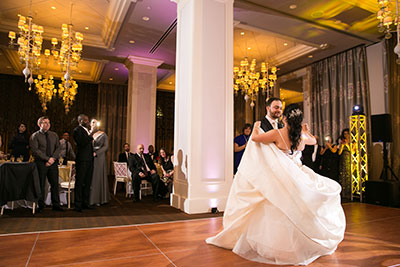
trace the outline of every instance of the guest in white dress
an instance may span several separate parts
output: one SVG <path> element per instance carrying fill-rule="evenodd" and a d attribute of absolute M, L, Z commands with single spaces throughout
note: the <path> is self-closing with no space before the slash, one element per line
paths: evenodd
<path fill-rule="evenodd" d="M 206 240 L 207 243 L 233 250 L 233 252 L 248 260 L 272 264 L 284 264 L 307 265 L 319 257 L 334 253 L 339 243 L 343 240 L 345 228 L 345 217 L 340 201 L 340 195 L 341 187 L 337 182 L 314 173 L 311 169 L 301 163 L 301 151 L 306 144 L 314 144 L 316 139 L 309 133 L 307 124 L 302 126 L 303 115 L 297 105 L 288 105 L 283 115 L 284 128 L 270 131 L 266 133 L 260 128 L 260 122 L 256 122 L 250 141 L 247 146 L 230 191 L 223 220 L 223 230 L 217 235 Z"/>

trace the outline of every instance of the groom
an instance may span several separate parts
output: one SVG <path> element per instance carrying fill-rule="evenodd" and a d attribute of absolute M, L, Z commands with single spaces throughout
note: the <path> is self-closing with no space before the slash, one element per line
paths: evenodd
<path fill-rule="evenodd" d="M 269 98 L 266 104 L 267 114 L 264 118 L 261 119 L 261 128 L 266 132 L 273 129 L 279 129 L 283 127 L 282 123 L 279 122 L 279 118 L 281 117 L 282 113 L 283 106 L 281 98 L 273 97 Z"/>

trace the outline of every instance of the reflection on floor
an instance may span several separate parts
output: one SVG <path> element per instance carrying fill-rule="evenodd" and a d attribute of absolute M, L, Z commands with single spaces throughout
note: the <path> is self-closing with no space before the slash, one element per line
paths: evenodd
<path fill-rule="evenodd" d="M 222 218 L 206 218 L 176 222 L 91 229 L 56 231 L 25 234 L 0 235 L 0 266 L 61 266 L 65 265 L 82 266 L 228 266 L 269 266 L 244 260 L 230 251 L 208 245 L 203 241 L 208 237 L 217 233 L 222 227 Z M 308 266 L 393 266 L 400 266 L 400 209 L 357 203 L 345 203 L 344 207 L 347 220 L 347 227 L 344 241 L 339 246 L 338 250 L 332 255 L 323 257 Z"/>
<path fill-rule="evenodd" d="M 0 234 L 16 233 L 71 229 L 100 227 L 139 224 L 183 220 L 216 217 L 222 216 L 222 213 L 216 214 L 209 213 L 189 215 L 181 211 L 170 206 L 169 199 L 164 199 L 160 201 L 154 202 L 151 195 L 142 198 L 142 202 L 134 203 L 132 198 L 126 198 L 124 193 L 122 192 L 116 196 L 112 195 L 112 198 L 109 204 L 103 205 L 92 210 L 86 210 L 82 213 L 78 213 L 72 209 L 61 212 L 54 211 L 49 207 L 39 214 L 33 216 L 30 209 L 26 208 L 19 208 L 12 210 L 5 210 L 4 215 L 0 217 Z"/>

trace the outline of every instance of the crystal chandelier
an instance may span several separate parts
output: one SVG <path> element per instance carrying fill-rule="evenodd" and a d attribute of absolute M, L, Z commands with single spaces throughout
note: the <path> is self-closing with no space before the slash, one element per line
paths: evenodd
<path fill-rule="evenodd" d="M 53 77 L 52 75 L 48 75 L 47 70 L 44 72 L 44 76 L 43 76 L 39 74 L 35 80 L 34 80 L 36 92 L 38 95 L 39 99 L 41 103 L 43 112 L 46 112 L 47 108 L 47 103 L 50 102 L 57 92 L 55 88 Z M 46 69 L 47 69 L 48 58 L 49 58 L 50 54 L 50 50 L 46 49 L 44 55 L 45 53 L 46 61 Z"/>
<path fill-rule="evenodd" d="M 247 57 L 240 62 L 240 67 L 234 67 L 234 91 L 236 96 L 240 92 L 245 95 L 244 97 L 246 101 L 251 100 L 250 106 L 253 108 L 255 104 L 260 89 L 264 95 L 266 94 L 268 100 L 273 94 L 273 89 L 275 85 L 277 78 L 276 72 L 277 68 L 274 66 L 270 68 L 268 63 L 262 61 L 261 67 L 261 71 L 259 72 L 256 71 L 256 59 L 252 59 L 250 66 Z"/>
<path fill-rule="evenodd" d="M 52 55 L 57 59 L 61 66 L 63 74 L 62 81 L 59 85 L 59 90 L 58 90 L 60 98 L 62 98 L 64 103 L 66 113 L 68 113 L 77 93 L 77 89 L 78 87 L 77 83 L 73 80 L 72 75 L 76 70 L 79 62 L 81 58 L 82 48 L 83 34 L 79 32 L 75 32 L 73 29 L 73 26 L 71 22 L 72 14 L 72 9 L 73 5 L 71 3 L 70 24 L 62 24 L 62 31 L 61 46 L 59 51 L 55 48 L 58 42 L 56 38 L 52 38 L 51 42 L 52 44 Z"/>
<path fill-rule="evenodd" d="M 34 81 L 32 76 L 34 71 L 39 71 L 40 62 L 40 56 L 42 47 L 43 39 L 42 35 L 44 31 L 43 27 L 35 24 L 31 21 L 33 20 L 31 16 L 26 17 L 19 15 L 18 27 L 19 31 L 19 36 L 17 40 L 17 44 L 19 45 L 18 52 L 19 57 L 22 64 L 25 64 L 25 68 L 23 69 L 23 73 L 25 77 L 25 82 L 29 82 L 29 90 L 31 90 L 31 86 Z M 10 30 L 9 35 L 10 40 L 10 45 L 13 46 L 15 45 L 14 41 L 16 38 L 16 33 Z M 32 8 L 32 0 L 30 2 L 30 11 Z"/>
<path fill-rule="evenodd" d="M 381 22 L 378 24 L 378 28 L 379 32 L 385 32 L 385 38 L 389 40 L 392 36 L 391 31 L 395 29 L 392 27 L 397 25 L 397 18 L 396 14 L 392 11 L 393 9 L 392 1 L 390 0 L 378 0 L 379 5 L 380 9 L 377 13 L 377 19 Z"/>

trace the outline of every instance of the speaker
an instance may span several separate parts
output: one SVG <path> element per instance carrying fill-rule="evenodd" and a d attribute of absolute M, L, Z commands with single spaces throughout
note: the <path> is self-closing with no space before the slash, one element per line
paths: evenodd
<path fill-rule="evenodd" d="M 391 115 L 389 114 L 380 114 L 378 115 L 372 115 L 371 118 L 372 140 L 374 142 L 392 142 L 392 124 Z"/>
<path fill-rule="evenodd" d="M 372 204 L 377 204 L 387 206 L 400 206 L 400 196 L 399 192 L 400 188 L 400 183 L 397 181 L 386 181 L 378 180 L 380 181 L 367 180 L 366 183 L 366 202 Z"/>

